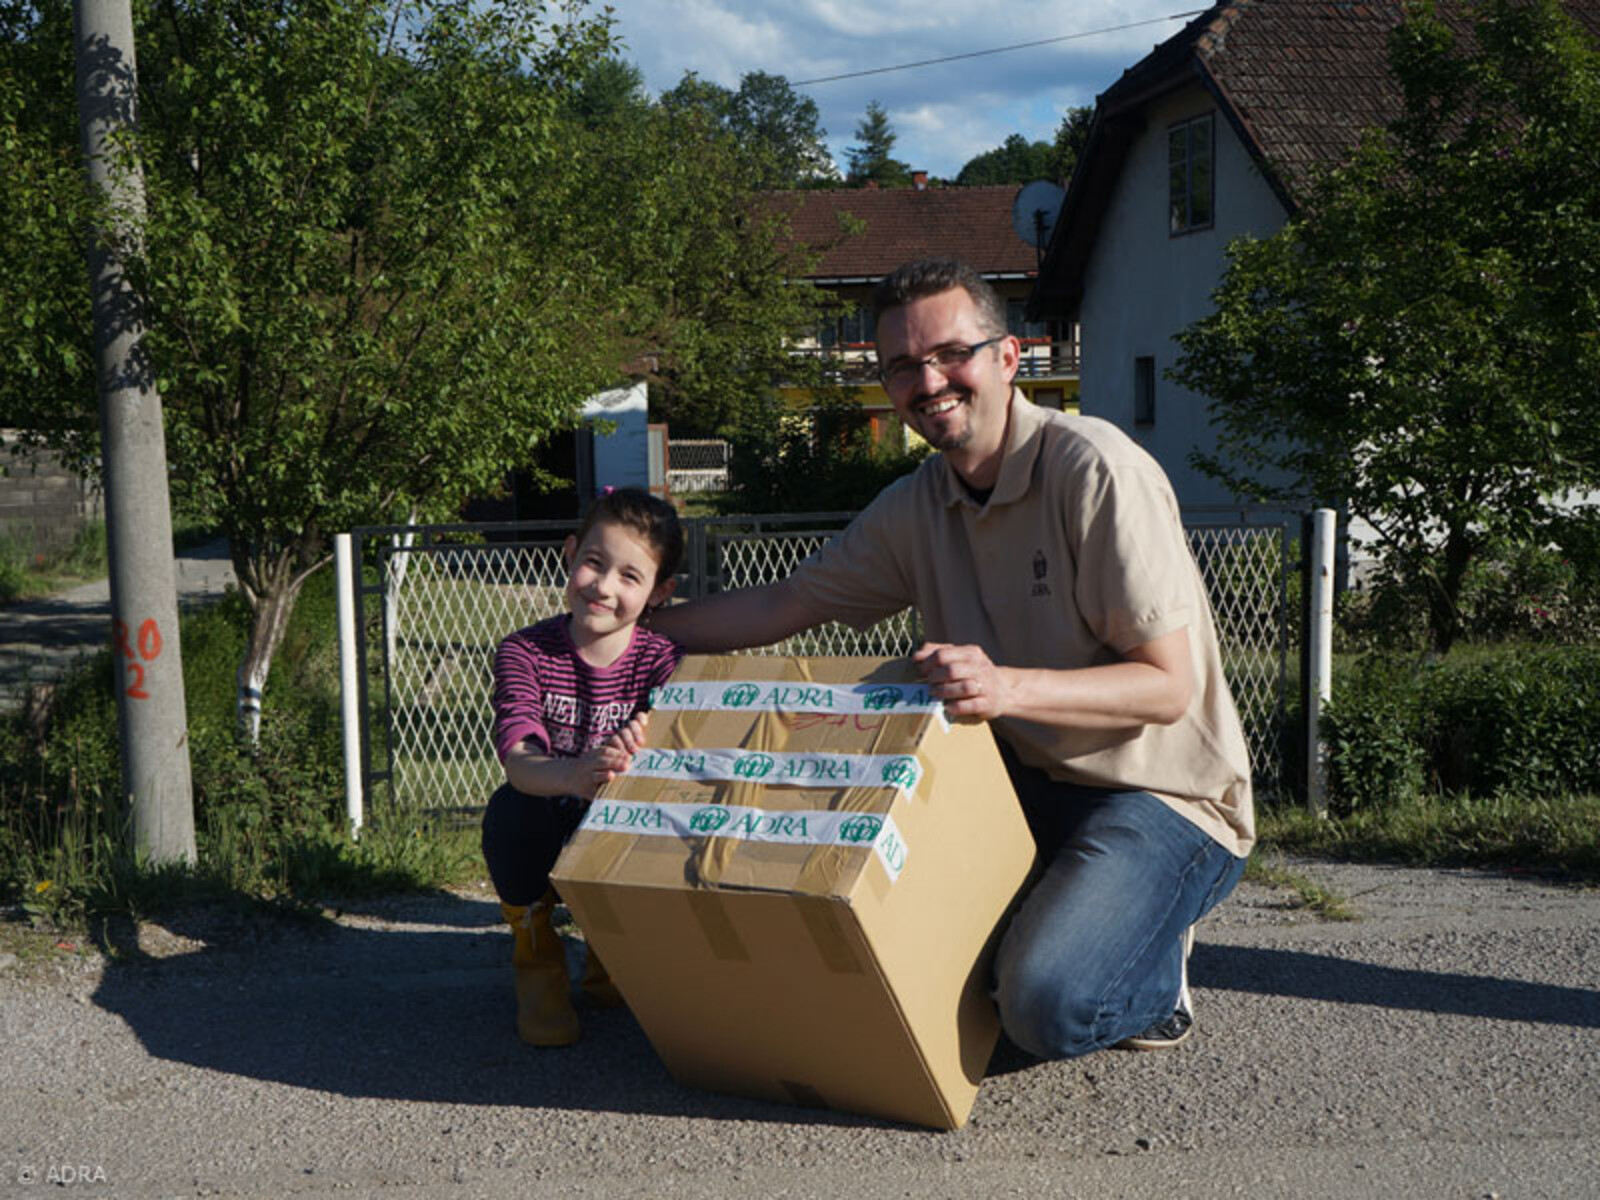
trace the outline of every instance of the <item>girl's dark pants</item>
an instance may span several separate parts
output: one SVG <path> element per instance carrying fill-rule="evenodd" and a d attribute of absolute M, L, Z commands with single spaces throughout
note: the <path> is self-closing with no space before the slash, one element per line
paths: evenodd
<path fill-rule="evenodd" d="M 589 803 L 576 796 L 545 797 L 523 794 L 505 783 L 491 797 L 482 821 L 482 849 L 493 885 L 502 903 L 519 906 L 531 905 L 543 898 L 549 887 L 549 875 L 562 849 L 580 823 Z"/>

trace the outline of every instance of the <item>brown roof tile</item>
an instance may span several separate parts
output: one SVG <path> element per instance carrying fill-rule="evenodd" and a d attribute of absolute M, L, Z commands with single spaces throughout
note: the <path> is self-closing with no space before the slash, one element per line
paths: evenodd
<path fill-rule="evenodd" d="M 1201 83 L 1216 95 L 1226 116 L 1256 158 L 1270 168 L 1267 175 L 1287 209 L 1294 206 L 1293 194 L 1317 168 L 1344 161 L 1364 129 L 1385 124 L 1400 113 L 1400 91 L 1387 66 L 1387 38 L 1405 14 L 1405 0 L 1230 0 L 1206 11 L 1128 70 L 1098 99 L 1088 145 L 1079 163 L 1032 303 L 1043 312 L 1074 311 L 1081 293 L 1081 272 L 1129 148 L 1142 127 L 1140 112 L 1149 100 L 1175 88 Z M 1600 38 L 1600 0 L 1563 0 L 1564 9 Z M 1465 33 L 1470 27 L 1464 0 L 1442 0 L 1437 10 L 1443 20 Z"/>
<path fill-rule="evenodd" d="M 1018 186 L 808 190 L 769 193 L 766 200 L 773 208 L 788 215 L 794 237 L 805 246 L 824 249 L 810 279 L 879 278 L 906 262 L 919 257 L 951 257 L 960 259 L 984 274 L 1035 274 L 1037 266 L 1035 248 L 1018 238 L 1012 228 L 1011 211 Z M 841 214 L 848 214 L 865 227 L 851 236 L 841 233 Z"/>

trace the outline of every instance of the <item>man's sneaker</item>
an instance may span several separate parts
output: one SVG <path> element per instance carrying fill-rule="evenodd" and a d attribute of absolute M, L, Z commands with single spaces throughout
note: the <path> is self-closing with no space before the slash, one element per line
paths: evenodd
<path fill-rule="evenodd" d="M 1119 1048 L 1143 1051 L 1168 1049 L 1178 1045 L 1189 1037 L 1193 1028 L 1192 1002 L 1187 979 L 1187 962 L 1194 942 L 1194 930 L 1192 925 L 1185 931 L 1179 995 L 1172 1015 L 1157 1022 L 1138 1035 L 1127 1038 L 1117 1044 Z"/>

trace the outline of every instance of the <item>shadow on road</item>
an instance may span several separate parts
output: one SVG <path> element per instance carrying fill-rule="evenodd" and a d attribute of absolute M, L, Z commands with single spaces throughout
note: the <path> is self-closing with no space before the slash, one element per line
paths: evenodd
<path fill-rule="evenodd" d="M 1200 987 L 1482 1018 L 1521 1021 L 1600 1029 L 1600 991 L 1476 975 L 1388 967 L 1298 951 L 1203 944 L 1196 946 L 1191 962 L 1191 976 Z"/>
<path fill-rule="evenodd" d="M 514 1037 L 509 935 L 492 903 L 451 897 L 429 905 L 426 929 L 370 929 L 340 925 L 310 932 L 268 928 L 181 956 L 153 960 L 132 954 L 108 964 L 92 1002 L 123 1019 L 153 1058 L 348 1097 L 703 1117 L 715 1120 L 794 1122 L 796 1108 L 682 1088 L 670 1076 L 627 1010 L 580 1007 L 584 1038 L 573 1047 L 542 1051 L 524 1046 Z M 804 1119 L 830 1125 L 884 1124 L 835 1112 L 813 1110 Z M 161 924 L 178 937 L 196 935 L 177 920 Z M 708 1019 L 715 1019 L 715 997 L 707 997 Z"/>
<path fill-rule="evenodd" d="M 425 925 L 376 928 L 335 925 L 309 933 L 267 921 L 185 955 L 153 961 L 131 953 L 107 966 L 93 1002 L 124 1020 L 153 1058 L 340 1096 L 793 1123 L 796 1109 L 678 1087 L 627 1010 L 584 1009 L 584 1039 L 572 1048 L 540 1051 L 522 1046 L 513 1034 L 508 938 L 493 903 L 448 896 L 427 904 Z M 1192 977 L 1203 988 L 1474 1017 L 1600 1029 L 1600 991 L 1476 975 L 1388 967 L 1291 950 L 1201 944 L 1192 958 Z M 1003 1046 L 989 1072 L 996 1075 L 1029 1068 L 1031 1060 Z M 819 1124 L 881 1124 L 819 1109 L 804 1118 Z M 175 936 L 209 936 L 176 920 L 165 926 Z M 707 996 L 708 1020 L 717 1017 L 716 997 Z"/>

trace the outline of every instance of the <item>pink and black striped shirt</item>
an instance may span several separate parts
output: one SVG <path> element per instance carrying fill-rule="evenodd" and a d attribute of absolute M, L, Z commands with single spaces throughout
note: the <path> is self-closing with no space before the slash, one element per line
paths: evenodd
<path fill-rule="evenodd" d="M 629 648 L 611 665 L 599 669 L 584 661 L 570 638 L 568 614 L 558 615 L 509 635 L 497 648 L 494 665 L 494 745 L 500 761 L 520 742 L 526 741 L 534 750 L 551 757 L 575 757 L 602 742 L 645 706 L 650 689 L 667 681 L 683 656 L 683 649 L 665 636 L 635 624 Z"/>

